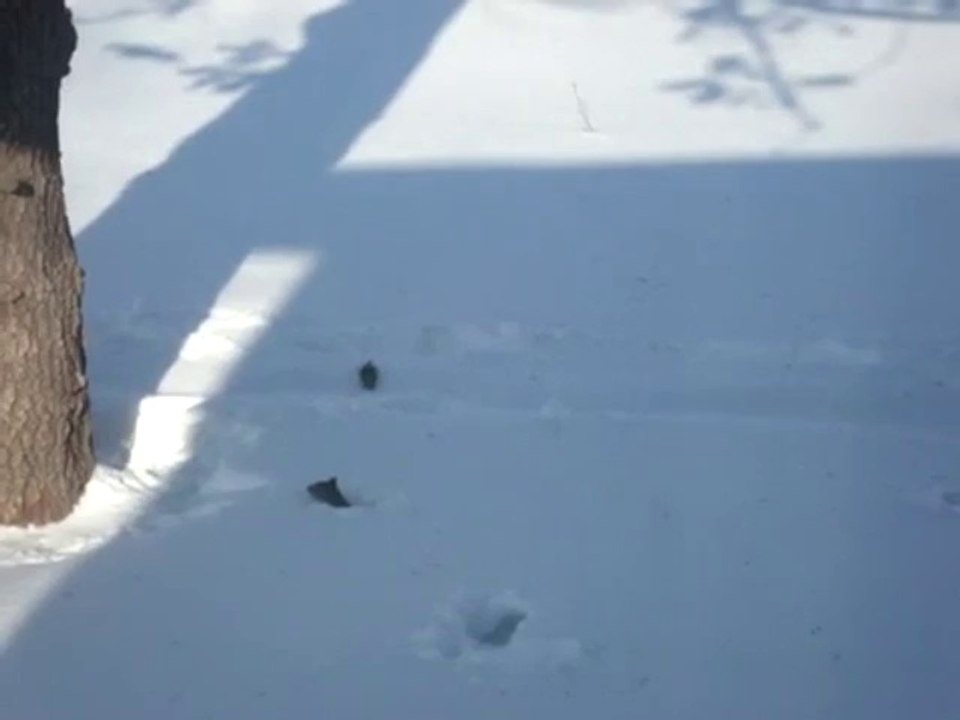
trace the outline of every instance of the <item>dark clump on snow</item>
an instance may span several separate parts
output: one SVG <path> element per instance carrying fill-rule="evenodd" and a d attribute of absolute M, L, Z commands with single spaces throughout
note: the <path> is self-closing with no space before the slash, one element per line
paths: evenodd
<path fill-rule="evenodd" d="M 379 369 L 372 361 L 368 361 L 360 368 L 358 373 L 360 382 L 362 387 L 367 390 L 375 390 L 379 382 Z"/>
<path fill-rule="evenodd" d="M 336 477 L 332 477 L 328 480 L 315 482 L 307 487 L 308 493 L 317 501 L 335 508 L 345 508 L 353 506 L 344 496 L 338 486 L 338 482 Z"/>
<path fill-rule="evenodd" d="M 943 502 L 948 505 L 952 507 L 960 507 L 960 491 L 945 491 L 942 495 Z"/>

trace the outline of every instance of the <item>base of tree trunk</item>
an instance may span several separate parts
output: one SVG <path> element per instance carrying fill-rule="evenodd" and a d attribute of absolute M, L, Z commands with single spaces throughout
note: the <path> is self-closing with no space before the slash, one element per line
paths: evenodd
<path fill-rule="evenodd" d="M 94 469 L 94 462 L 83 342 L 81 302 L 83 282 L 66 216 L 57 127 L 61 78 L 67 74 L 77 38 L 63 0 L 1 0 L 0 5 L 0 524 L 29 525 L 60 521 L 72 511 Z"/>

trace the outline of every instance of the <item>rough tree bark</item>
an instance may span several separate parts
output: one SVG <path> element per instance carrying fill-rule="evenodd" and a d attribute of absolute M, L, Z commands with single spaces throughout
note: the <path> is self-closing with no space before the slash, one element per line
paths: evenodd
<path fill-rule="evenodd" d="M 73 509 L 92 473 L 94 463 L 82 337 L 81 299 L 83 282 L 65 212 L 58 129 L 60 85 L 76 45 L 76 34 L 64 0 L 0 0 L 0 524 L 41 524 L 62 519 Z"/>

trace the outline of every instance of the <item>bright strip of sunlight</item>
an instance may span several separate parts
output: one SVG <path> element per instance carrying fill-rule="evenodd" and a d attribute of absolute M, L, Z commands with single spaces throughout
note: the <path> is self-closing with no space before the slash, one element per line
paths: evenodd
<path fill-rule="evenodd" d="M 201 404 L 219 393 L 297 291 L 315 270 L 320 259 L 308 250 L 258 250 L 247 257 L 221 292 L 206 318 L 186 339 L 176 360 L 159 383 L 156 395 L 142 399 L 131 448 L 129 468 L 136 471 L 168 470 L 178 465 L 190 456 L 195 427 L 202 417 Z"/>

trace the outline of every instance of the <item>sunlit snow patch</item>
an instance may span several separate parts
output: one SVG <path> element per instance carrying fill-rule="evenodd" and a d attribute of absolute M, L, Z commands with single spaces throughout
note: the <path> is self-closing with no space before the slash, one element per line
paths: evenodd
<path fill-rule="evenodd" d="M 51 563 L 90 550 L 107 541 L 121 529 L 125 519 L 140 509 L 151 490 L 151 479 L 139 477 L 133 472 L 115 470 L 99 465 L 75 511 L 63 522 L 39 527 L 17 528 L 0 528 L 0 566 Z"/>
<path fill-rule="evenodd" d="M 290 249 L 257 250 L 248 255 L 218 296 L 206 319 L 186 339 L 176 360 L 159 383 L 157 395 L 143 400 L 140 405 L 130 453 L 130 468 L 139 471 L 168 471 L 192 455 L 195 430 L 202 418 L 202 401 L 216 395 L 224 386 L 240 363 L 314 270 L 318 262 L 317 253 Z"/>

